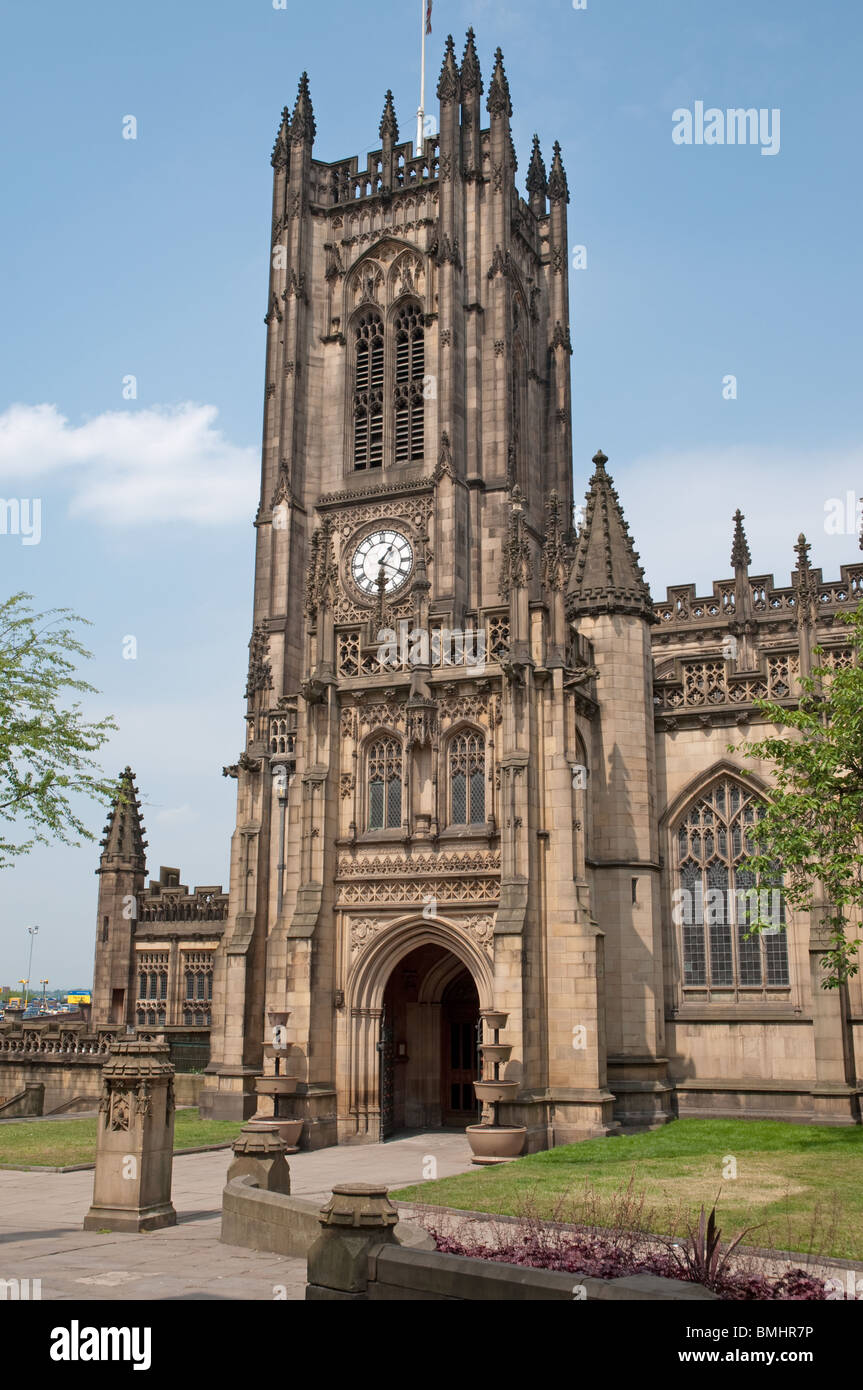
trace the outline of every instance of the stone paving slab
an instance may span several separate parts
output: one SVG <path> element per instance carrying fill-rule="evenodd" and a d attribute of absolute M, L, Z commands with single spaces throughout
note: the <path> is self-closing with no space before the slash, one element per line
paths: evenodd
<path fill-rule="evenodd" d="M 0 1170 L 0 1278 L 40 1279 L 42 1300 L 303 1299 L 305 1287 L 305 1261 L 224 1245 L 220 1241 L 221 1195 L 231 1154 L 221 1151 L 174 1157 L 172 1194 L 179 1225 L 148 1234 L 83 1232 L 82 1225 L 92 1197 L 93 1171 L 59 1173 Z M 292 1194 L 324 1202 L 337 1182 L 380 1181 L 393 1188 L 469 1170 L 471 1154 L 464 1133 L 434 1131 L 406 1135 L 383 1144 L 344 1146 L 290 1155 Z"/>

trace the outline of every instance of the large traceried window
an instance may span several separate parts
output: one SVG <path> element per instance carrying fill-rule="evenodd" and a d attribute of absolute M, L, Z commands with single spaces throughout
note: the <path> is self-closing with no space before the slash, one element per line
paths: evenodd
<path fill-rule="evenodd" d="M 355 327 L 355 358 L 353 412 L 354 426 L 354 468 L 358 470 L 381 467 L 383 460 L 383 398 L 384 376 L 384 337 L 382 320 L 378 314 L 370 311 L 361 316 Z"/>
<path fill-rule="evenodd" d="M 213 952 L 189 952 L 185 958 L 184 981 L 183 1021 L 185 1025 L 210 1026 L 213 983 Z"/>
<path fill-rule="evenodd" d="M 393 397 L 395 408 L 395 462 L 405 462 L 423 459 L 424 450 L 424 397 L 423 392 L 425 367 L 423 318 L 418 304 L 408 303 L 397 314 L 394 322 L 395 338 L 395 356 Z"/>
<path fill-rule="evenodd" d="M 402 750 L 399 740 L 394 737 L 387 737 L 376 740 L 369 748 L 367 757 L 368 775 L 368 830 L 397 828 L 401 825 L 402 811 Z"/>
<path fill-rule="evenodd" d="M 781 875 L 777 872 L 775 886 L 756 893 L 754 875 L 740 864 L 755 849 L 750 829 L 764 813 L 764 801 L 727 776 L 710 787 L 688 810 L 675 833 L 676 873 L 674 919 L 680 933 L 684 990 L 755 991 L 789 986 L 789 971 L 784 899 L 781 890 Z M 767 930 L 746 938 L 751 923 L 760 919 L 772 923 Z"/>
<path fill-rule="evenodd" d="M 474 732 L 465 732 L 452 739 L 449 748 L 450 822 L 454 825 L 479 825 L 485 823 L 485 746 L 483 736 Z"/>
<path fill-rule="evenodd" d="M 138 976 L 138 996 L 136 1008 L 136 1020 L 139 1025 L 150 1026 L 164 1025 L 166 1021 L 166 1004 L 168 989 L 169 956 L 167 952 L 148 952 L 140 952 L 137 960 Z"/>

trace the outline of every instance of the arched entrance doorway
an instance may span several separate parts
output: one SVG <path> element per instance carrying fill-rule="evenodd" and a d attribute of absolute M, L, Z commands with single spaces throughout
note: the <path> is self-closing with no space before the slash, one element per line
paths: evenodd
<path fill-rule="evenodd" d="M 399 960 L 391 971 L 384 992 L 379 1051 L 381 1138 L 403 1129 L 435 1127 L 463 1127 L 478 1118 L 472 1082 L 477 1076 L 477 1047 L 480 1000 L 471 972 L 455 954 L 440 945 L 428 943 L 415 948 Z"/>

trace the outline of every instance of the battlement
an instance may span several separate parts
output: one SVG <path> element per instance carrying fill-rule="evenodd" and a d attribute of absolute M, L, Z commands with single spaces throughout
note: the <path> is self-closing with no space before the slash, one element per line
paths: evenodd
<path fill-rule="evenodd" d="M 422 155 L 415 157 L 413 143 L 409 141 L 394 146 L 392 153 L 392 185 L 385 185 L 384 150 L 380 148 L 367 153 L 365 169 L 360 169 L 360 156 L 328 162 L 313 159 L 311 163 L 313 185 L 312 201 L 323 206 L 335 206 L 373 197 L 386 192 L 393 194 L 437 180 L 439 173 L 439 142 L 437 136 L 425 138 Z"/>
<path fill-rule="evenodd" d="M 150 880 L 148 891 L 138 895 L 138 923 L 175 922 L 221 922 L 227 919 L 229 895 L 218 885 L 197 886 L 190 892 L 188 886 L 180 882 L 180 869 L 161 866 L 159 880 Z"/>
<path fill-rule="evenodd" d="M 654 608 L 661 626 L 715 626 L 725 620 L 734 618 L 736 611 L 736 581 L 732 578 L 713 582 L 711 595 L 697 596 L 695 584 L 668 586 L 665 599 L 654 602 Z M 840 580 L 824 581 L 819 567 L 809 571 L 820 610 L 828 614 L 846 609 L 863 599 L 863 564 L 840 565 Z M 786 617 L 795 613 L 797 586 L 795 570 L 789 587 L 777 587 L 773 575 L 748 576 L 746 582 L 750 585 L 755 619 L 764 620 Z"/>

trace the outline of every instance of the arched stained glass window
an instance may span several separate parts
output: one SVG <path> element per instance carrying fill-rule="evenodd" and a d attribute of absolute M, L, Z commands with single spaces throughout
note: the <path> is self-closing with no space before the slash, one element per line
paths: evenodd
<path fill-rule="evenodd" d="M 764 801 L 728 776 L 713 784 L 688 810 L 675 832 L 676 872 L 674 919 L 679 928 L 684 987 L 716 990 L 776 988 L 790 985 L 784 898 L 781 889 L 781 874 L 777 872 L 774 886 L 756 892 L 754 875 L 740 865 L 755 848 L 750 829 L 764 813 Z M 760 919 L 772 923 L 768 929 L 748 937 L 750 925 Z"/>
<path fill-rule="evenodd" d="M 400 826 L 402 814 L 402 752 L 400 742 L 394 737 L 385 737 L 375 741 L 368 750 L 368 826 L 370 830 L 396 828 Z"/>
<path fill-rule="evenodd" d="M 451 741 L 449 748 L 450 820 L 452 825 L 477 825 L 485 823 L 485 745 L 483 737 L 479 733 L 467 732 L 456 737 Z"/>

